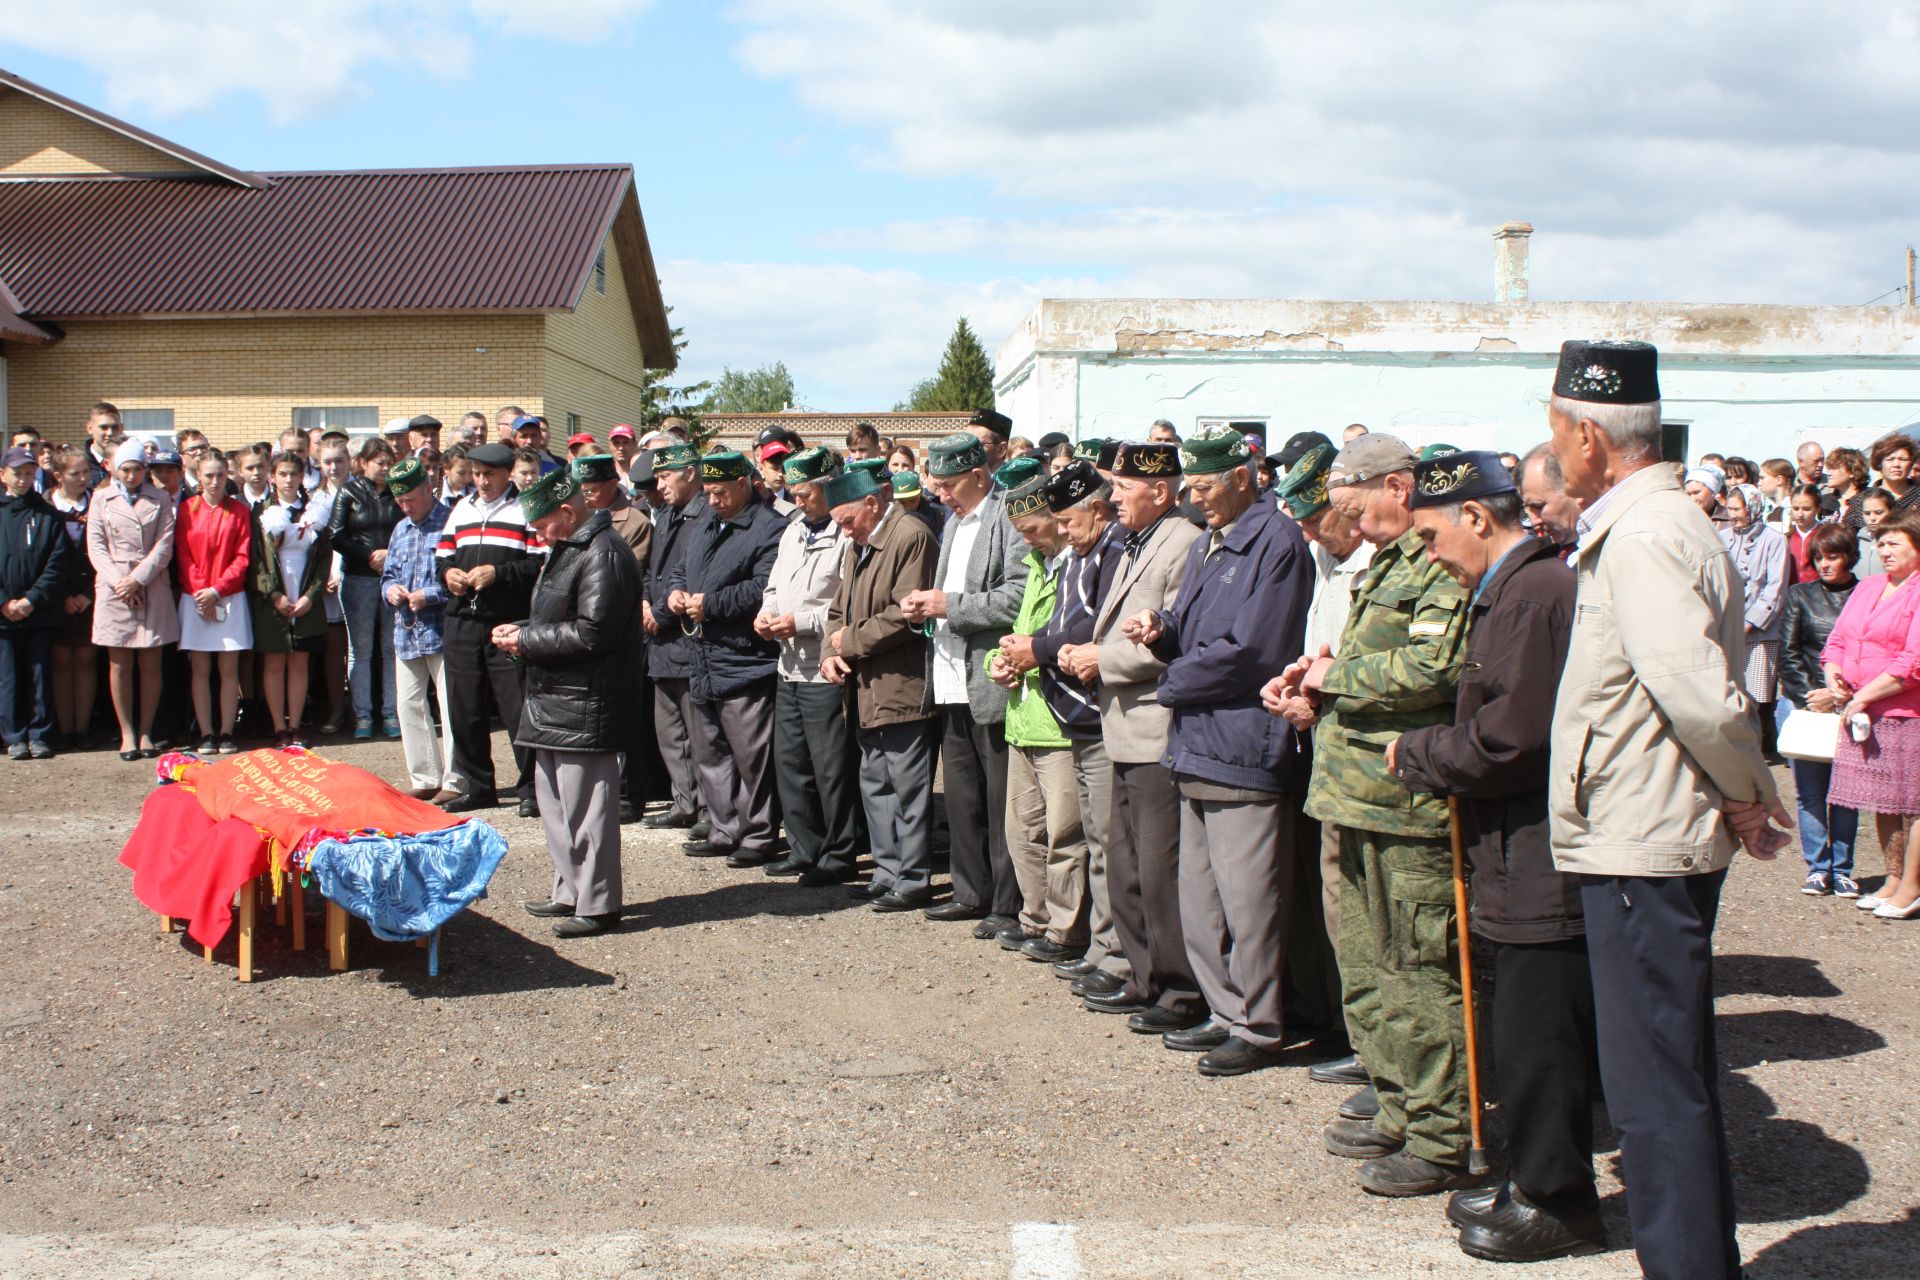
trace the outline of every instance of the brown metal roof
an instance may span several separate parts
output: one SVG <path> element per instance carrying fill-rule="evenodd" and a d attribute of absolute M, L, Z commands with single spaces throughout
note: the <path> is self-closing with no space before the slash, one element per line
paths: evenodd
<path fill-rule="evenodd" d="M 54 341 L 55 335 L 26 320 L 21 316 L 18 302 L 4 280 L 0 278 L 0 339 L 35 343 L 39 344 Z"/>
<path fill-rule="evenodd" d="M 0 183 L 0 278 L 9 281 L 26 315 L 49 319 L 310 312 L 568 309 L 574 306 L 632 179 L 629 165 L 266 174 L 271 185 L 256 189 L 193 180 L 103 179 Z"/>

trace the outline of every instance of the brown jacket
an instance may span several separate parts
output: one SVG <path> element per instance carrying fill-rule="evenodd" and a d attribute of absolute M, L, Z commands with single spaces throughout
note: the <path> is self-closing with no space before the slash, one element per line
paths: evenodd
<path fill-rule="evenodd" d="M 616 510 L 610 509 L 608 513 L 615 532 L 633 552 L 643 569 L 648 564 L 652 534 L 652 522 L 647 513 L 635 504 L 629 503 Z"/>
<path fill-rule="evenodd" d="M 845 548 L 840 585 L 830 607 L 826 627 L 827 636 L 844 628 L 839 653 L 851 665 L 858 726 L 868 729 L 926 719 L 931 713 L 927 675 L 927 639 L 917 626 L 906 621 L 897 602 L 904 594 L 930 586 L 938 549 L 924 523 L 891 505 L 865 550 L 850 541 Z"/>
<path fill-rule="evenodd" d="M 1124 764 L 1158 763 L 1166 749 L 1172 712 L 1157 701 L 1158 682 L 1167 665 L 1148 649 L 1125 638 L 1121 630 L 1126 619 L 1144 610 L 1162 610 L 1172 606 L 1184 578 L 1189 548 L 1202 534 L 1176 510 L 1170 510 L 1160 521 L 1137 556 L 1120 551 L 1121 565 L 1096 616 L 1092 640 L 1098 647 L 1100 709 L 1106 748 L 1112 760 Z"/>

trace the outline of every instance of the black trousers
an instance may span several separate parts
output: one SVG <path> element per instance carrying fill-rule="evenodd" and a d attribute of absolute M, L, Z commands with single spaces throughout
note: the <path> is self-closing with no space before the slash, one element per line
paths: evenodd
<path fill-rule="evenodd" d="M 1180 916 L 1178 874 L 1182 801 L 1172 773 L 1157 763 L 1114 763 L 1113 808 L 1108 855 L 1108 883 L 1117 939 L 1133 971 L 1126 990 L 1133 997 L 1199 1021 L 1208 1012 L 1187 956 Z"/>
<path fill-rule="evenodd" d="M 1337 958 L 1326 924 L 1322 861 L 1322 825 L 1298 809 L 1292 814 L 1295 827 L 1293 868 L 1283 999 L 1290 1027 L 1314 1030 L 1323 1049 L 1344 1046 L 1347 1040 Z"/>
<path fill-rule="evenodd" d="M 1600 1064 L 1610 1114 L 1619 1135 L 1631 1226 L 1640 1263 L 1647 1280 L 1737 1280 L 1742 1271 L 1735 1231 L 1735 1203 L 1721 1101 L 1714 1024 L 1712 937 L 1724 872 L 1686 877 L 1584 876 L 1581 889 L 1592 975 Z"/>
<path fill-rule="evenodd" d="M 1528 1199 L 1554 1212 L 1591 1211 L 1597 1203 L 1592 1162 L 1592 1083 L 1597 1064 L 1593 985 L 1585 939 L 1533 944 L 1495 943 L 1495 989 L 1490 1025 L 1502 1116 L 1506 1123 L 1510 1177 Z"/>
<path fill-rule="evenodd" d="M 445 621 L 443 651 L 449 706 L 445 709 L 446 727 L 453 737 L 455 770 L 467 780 L 468 794 L 481 796 L 498 795 L 491 746 L 491 720 L 496 708 L 511 740 L 517 733 L 524 699 L 525 669 L 489 641 L 494 624 L 450 617 Z M 513 749 L 518 775 L 510 791 L 517 799 L 532 796 L 533 752 L 516 745 Z"/>
<path fill-rule="evenodd" d="M 845 689 L 842 685 L 779 680 L 775 690 L 773 751 L 777 785 L 791 860 L 833 871 L 850 870 L 862 847 L 857 757 L 845 711 Z"/>
<path fill-rule="evenodd" d="M 950 875 L 955 902 L 997 915 L 1017 917 L 1022 902 L 1005 837 L 1007 750 L 1003 724 L 980 725 L 974 720 L 968 705 L 943 707 L 945 728 L 941 749 L 945 799 L 950 838 Z"/>
<path fill-rule="evenodd" d="M 637 809 L 670 795 L 670 787 L 653 723 L 653 687 L 651 679 L 645 672 L 645 661 L 642 657 L 634 665 L 634 677 L 640 685 L 638 700 L 642 713 L 635 717 L 625 750 L 622 777 L 622 798 Z"/>

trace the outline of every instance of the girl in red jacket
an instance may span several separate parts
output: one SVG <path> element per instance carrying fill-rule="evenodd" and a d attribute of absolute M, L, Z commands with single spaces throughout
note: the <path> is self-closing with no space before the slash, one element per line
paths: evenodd
<path fill-rule="evenodd" d="M 240 655 L 252 648 L 251 620 L 245 593 L 251 541 L 251 516 L 245 501 L 228 494 L 228 461 L 223 453 L 210 449 L 198 462 L 199 492 L 181 505 L 175 530 L 175 559 L 179 586 L 180 649 L 191 656 L 193 704 L 201 735 L 200 754 L 237 752 L 233 733 L 238 711 Z M 211 672 L 217 656 L 220 681 L 220 712 L 218 736 L 213 728 Z"/>

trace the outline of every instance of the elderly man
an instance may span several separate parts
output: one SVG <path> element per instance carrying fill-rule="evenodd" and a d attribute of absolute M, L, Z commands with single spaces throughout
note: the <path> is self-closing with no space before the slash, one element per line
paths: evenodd
<path fill-rule="evenodd" d="M 1287 670 L 1279 693 L 1284 716 L 1298 728 L 1319 723 L 1307 813 L 1340 826 L 1342 879 L 1338 947 L 1347 1025 L 1375 1090 L 1378 1110 L 1373 1120 L 1336 1117 L 1323 1138 L 1329 1152 L 1361 1161 L 1358 1183 L 1370 1193 L 1397 1196 L 1427 1194 L 1467 1184 L 1468 1122 L 1460 987 L 1450 941 L 1454 924 L 1447 806 L 1435 795 L 1409 795 L 1384 768 L 1383 744 L 1408 729 L 1449 722 L 1460 670 L 1467 604 L 1464 590 L 1429 559 L 1411 521 L 1413 451 L 1395 437 L 1369 432 L 1341 449 L 1328 482 L 1330 502 L 1376 549 L 1335 656 L 1308 654 Z"/>
<path fill-rule="evenodd" d="M 692 633 L 668 607 L 672 579 L 685 557 L 689 531 L 708 514 L 698 476 L 698 455 L 692 445 L 677 442 L 659 444 L 648 453 L 657 495 L 653 510 L 654 529 L 646 575 L 648 598 L 643 608 L 648 643 L 647 672 L 654 685 L 653 720 L 671 791 L 669 812 L 645 818 L 642 825 L 652 828 L 687 828 L 689 839 L 703 840 L 711 829 L 703 818 L 700 790 L 692 753 L 690 730 L 693 717 L 688 687 L 694 660 Z"/>
<path fill-rule="evenodd" d="M 494 419 L 494 441 L 511 449 L 516 446 L 515 428 L 520 419 L 526 416 L 526 411 L 518 405 L 506 405 L 497 410 Z"/>
<path fill-rule="evenodd" d="M 391 534 L 380 580 L 381 590 L 393 612 L 396 695 L 395 706 L 410 783 L 416 798 L 452 801 L 466 789 L 455 765 L 451 730 L 436 731 L 428 692 L 443 710 L 450 702 L 444 660 L 444 615 L 449 596 L 437 573 L 436 554 L 439 540 L 451 513 L 448 504 L 440 500 L 422 462 L 405 458 L 389 471 L 385 482 L 401 514 Z"/>
<path fill-rule="evenodd" d="M 485 442 L 488 428 L 488 420 L 485 414 L 479 411 L 468 411 L 462 417 L 455 430 L 455 439 L 453 443 L 463 445 L 470 449 Z"/>
<path fill-rule="evenodd" d="M 687 533 L 686 553 L 671 571 L 667 606 L 693 638 L 689 727 L 695 766 L 711 824 L 708 836 L 682 845 L 690 856 L 724 856 L 735 869 L 777 862 L 779 820 L 772 767 L 772 728 L 778 645 L 754 630 L 786 521 L 754 498 L 752 466 L 738 450 L 720 450 L 700 458 L 700 473 L 708 510 Z"/>
<path fill-rule="evenodd" d="M 612 454 L 583 454 L 572 461 L 571 471 L 589 511 L 605 511 L 617 536 L 627 545 L 644 571 L 651 550 L 652 522 L 648 514 L 630 500 Z M 638 719 L 630 726 L 630 740 L 623 753 L 620 822 L 634 822 L 665 772 L 654 737 Z M 646 663 L 636 663 L 642 707 L 652 708 L 652 684 L 646 675 Z"/>
<path fill-rule="evenodd" d="M 1262 678 L 1302 647 L 1313 584 L 1312 562 L 1298 526 L 1260 495 L 1252 451 L 1243 434 L 1226 427 L 1189 437 L 1182 449 L 1189 490 L 1206 516 L 1208 532 L 1190 548 L 1181 589 L 1169 608 L 1141 611 L 1126 630 L 1168 664 L 1156 696 L 1173 714 L 1164 759 L 1182 795 L 1178 898 L 1187 955 L 1213 1017 L 1196 1026 L 1179 1011 L 1149 1010 L 1129 1019 L 1133 1029 L 1160 1032 L 1170 1047 L 1207 1050 L 1197 1066 L 1203 1076 L 1239 1075 L 1276 1064 L 1284 1050 L 1281 986 L 1293 876 L 1295 800 L 1307 781 L 1308 753 L 1291 726 L 1278 729 L 1259 701 Z"/>
<path fill-rule="evenodd" d="M 1076 959 L 1073 947 L 1044 938 L 1026 940 L 1021 949 L 1032 959 L 1054 963 L 1057 976 L 1079 978 L 1091 973 L 1120 949 L 1114 933 L 1106 861 L 1112 811 L 1112 766 L 1105 749 L 1097 689 L 1074 674 L 1083 650 L 1088 664 L 1098 666 L 1091 643 L 1097 614 L 1118 572 L 1124 552 L 1125 529 L 1117 522 L 1111 486 L 1090 463 L 1077 460 L 1047 480 L 1043 489 L 1048 509 L 1069 549 L 1052 614 L 1030 643 L 1032 658 L 1039 669 L 1041 690 L 1072 751 L 1076 805 L 1086 846 L 1085 866 L 1076 874 L 1086 887 L 1087 950 Z"/>
<path fill-rule="evenodd" d="M 1577 612 L 1555 708 L 1550 793 L 1553 855 L 1560 871 L 1579 874 L 1592 972 L 1602 1078 L 1626 1167 L 1629 1216 L 1641 1267 L 1654 1280 L 1736 1277 L 1742 1274 L 1715 1045 L 1712 934 L 1720 893 L 1736 844 L 1768 859 L 1787 841 L 1767 820 L 1788 824 L 1761 750 L 1753 704 L 1741 688 L 1744 625 L 1742 585 L 1722 542 L 1660 461 L 1662 436 L 1656 350 L 1645 343 L 1569 342 L 1563 346 L 1549 409 L 1552 444 L 1570 496 L 1587 504 L 1580 522 Z"/>
<path fill-rule="evenodd" d="M 1550 543 L 1528 535 L 1521 523 L 1522 505 L 1508 469 L 1493 452 L 1467 452 L 1419 463 L 1413 472 L 1413 521 L 1431 559 L 1472 593 L 1465 670 L 1452 724 L 1414 729 L 1387 745 L 1386 766 L 1408 790 L 1458 797 L 1462 834 L 1473 868 L 1472 930 L 1494 945 L 1495 973 L 1491 1036 L 1509 1157 L 1507 1182 L 1492 1191 L 1455 1192 L 1449 1207 L 1464 1253 L 1487 1260 L 1523 1262 L 1598 1251 L 1605 1247 L 1592 1166 L 1591 1107 L 1595 1045 L 1593 999 L 1577 879 L 1555 871 L 1548 835 L 1547 806 L 1552 709 L 1572 624 L 1575 580 Z"/>
<path fill-rule="evenodd" d="M 805 877 L 809 885 L 851 880 L 861 845 L 857 764 L 846 718 L 844 691 L 820 672 L 828 615 L 842 578 L 846 536 L 832 519 L 823 486 L 842 470 L 832 450 L 819 446 L 782 455 L 784 487 L 797 512 L 782 532 L 754 626 L 757 636 L 779 644 L 778 681 L 775 687 L 773 752 L 779 796 L 789 845 L 788 857 L 765 868 L 768 875 Z"/>
<path fill-rule="evenodd" d="M 1166 663 L 1124 633 L 1127 618 L 1170 607 L 1180 589 L 1198 529 L 1177 513 L 1182 470 L 1180 449 L 1170 444 L 1126 443 L 1116 451 L 1112 485 L 1119 518 L 1125 532 L 1119 569 L 1095 616 L 1090 652 L 1084 645 L 1061 659 L 1064 668 L 1098 690 L 1105 747 L 1113 769 L 1108 855 L 1110 902 L 1120 954 L 1074 980 L 1073 989 L 1091 1011 L 1132 1016 L 1158 1008 L 1161 1017 L 1193 1026 L 1206 1014 L 1182 936 L 1178 880 L 1181 804 L 1172 772 L 1163 764 L 1171 713 L 1155 696 Z"/>
<path fill-rule="evenodd" d="M 933 587 L 907 594 L 900 602 L 906 620 L 929 628 L 933 643 L 932 688 L 934 702 L 944 716 L 942 755 L 951 858 L 952 901 L 928 910 L 928 918 L 939 921 L 978 920 L 974 936 L 988 939 L 1014 923 L 1021 901 L 1005 838 L 1007 748 L 1003 728 L 1007 692 L 986 676 L 985 658 L 1015 619 L 1025 579 L 1020 570 L 1025 546 L 1006 519 L 1004 493 L 989 476 L 987 452 L 974 434 L 963 432 L 937 440 L 930 448 L 930 470 L 936 494 L 954 513 L 941 546 Z M 1037 474 L 1039 463 L 1025 460 Z"/>
<path fill-rule="evenodd" d="M 442 805 L 449 813 L 464 813 L 498 804 L 490 736 L 492 715 L 496 710 L 514 743 L 520 816 L 536 816 L 532 752 L 517 743 L 524 696 L 524 669 L 490 641 L 494 626 L 526 617 L 532 590 L 544 560 L 545 547 L 524 519 L 517 492 L 509 480 L 513 451 L 502 445 L 489 443 L 470 452 L 475 492 L 452 508 L 435 551 L 437 575 L 449 596 L 443 632 L 443 654 L 449 701 L 443 711 L 453 743 L 455 772 L 465 781 L 466 792 Z"/>
<path fill-rule="evenodd" d="M 524 622 L 502 624 L 493 631 L 492 642 L 527 666 L 527 697 L 516 741 L 534 752 L 542 824 L 555 871 L 550 898 L 525 904 L 530 915 L 559 918 L 552 929 L 560 937 L 590 936 L 617 928 L 622 902 L 618 756 L 639 713 L 638 686 L 627 677 L 626 666 L 641 637 L 641 574 L 637 561 L 614 532 L 605 512 L 589 512 L 569 472 L 546 475 L 520 497 L 523 514 L 549 549 Z"/>
<path fill-rule="evenodd" d="M 1563 475 L 1547 441 L 1533 447 L 1522 459 L 1519 475 L 1520 498 L 1535 535 L 1554 547 L 1563 560 L 1573 555 L 1576 539 L 1576 527 L 1581 514 L 1581 504 L 1567 495 Z"/>
<path fill-rule="evenodd" d="M 441 422 L 431 415 L 422 413 L 413 417 L 407 423 L 406 457 L 416 456 L 421 449 L 428 448 L 438 451 L 443 427 Z"/>
<path fill-rule="evenodd" d="M 938 548 L 925 527 L 882 499 L 882 484 L 870 471 L 850 469 L 823 482 L 823 495 L 833 519 L 849 541 L 842 558 L 840 582 L 828 614 L 827 650 L 820 671 L 829 682 L 852 686 L 860 786 L 875 868 L 870 882 L 847 890 L 880 912 L 907 911 L 924 905 L 932 895 L 931 797 L 939 726 L 928 700 L 928 641 L 921 627 L 907 620 L 900 601 L 931 582 Z M 817 869 L 801 874 L 802 885 L 831 883 L 834 877 Z"/>
<path fill-rule="evenodd" d="M 1021 902 L 1018 920 L 997 934 L 1004 948 L 1025 953 L 1030 943 L 1041 947 L 1050 961 L 1076 957 L 1085 946 L 1085 839 L 1070 745 L 1044 691 L 1035 651 L 1035 635 L 1055 616 L 1067 557 L 1066 541 L 1046 502 L 1044 470 L 1036 463 L 1021 471 L 1025 478 L 1008 487 L 1005 498 L 1009 520 L 1028 548 L 1026 581 L 1014 627 L 987 656 L 987 675 L 1009 692 L 1004 731 L 1009 752 L 1005 830 Z"/>
<path fill-rule="evenodd" d="M 1012 420 L 992 409 L 983 408 L 974 410 L 965 429 L 979 441 L 985 453 L 987 471 L 994 472 L 1008 460 L 1008 445 L 1012 431 Z"/>
<path fill-rule="evenodd" d="M 1150 425 L 1147 435 L 1148 442 L 1172 444 L 1177 446 L 1182 442 L 1177 430 L 1171 421 L 1164 419 L 1157 419 Z"/>

